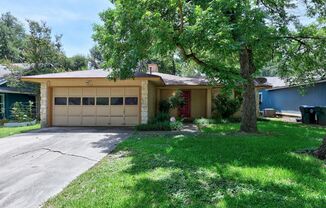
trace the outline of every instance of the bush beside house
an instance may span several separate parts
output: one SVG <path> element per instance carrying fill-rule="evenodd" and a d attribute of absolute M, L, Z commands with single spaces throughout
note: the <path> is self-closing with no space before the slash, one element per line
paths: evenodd
<path fill-rule="evenodd" d="M 141 131 L 169 131 L 178 130 L 182 129 L 183 125 L 182 119 L 178 118 L 170 117 L 170 114 L 171 110 L 179 108 L 183 106 L 185 102 L 183 97 L 182 95 L 182 91 L 178 90 L 174 95 L 170 97 L 166 100 L 162 100 L 159 104 L 159 112 L 154 119 L 147 124 L 141 124 L 137 126 L 136 125 L 136 130 Z"/>

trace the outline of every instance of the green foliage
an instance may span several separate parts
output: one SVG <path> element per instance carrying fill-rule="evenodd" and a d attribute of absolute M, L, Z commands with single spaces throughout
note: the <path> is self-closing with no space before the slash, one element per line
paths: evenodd
<path fill-rule="evenodd" d="M 12 121 L 13 120 L 19 122 L 25 122 L 34 120 L 35 118 L 34 111 L 33 113 L 34 103 L 30 101 L 29 100 L 28 104 L 25 104 L 21 102 L 15 102 L 12 107 L 11 112 Z"/>
<path fill-rule="evenodd" d="M 170 121 L 170 115 L 166 112 L 159 112 L 155 117 L 152 122 L 153 123 L 161 122 Z"/>
<path fill-rule="evenodd" d="M 70 66 L 69 64 L 68 69 L 73 70 L 71 71 L 83 70 L 87 69 L 88 63 L 88 58 L 82 55 L 76 55 L 70 58 L 68 58 L 68 59 L 70 63 Z"/>
<path fill-rule="evenodd" d="M 136 130 L 141 131 L 166 131 L 179 130 L 183 127 L 183 123 L 180 121 L 171 122 L 169 121 L 162 121 L 158 122 L 145 124 L 141 124 L 136 126 Z"/>
<path fill-rule="evenodd" d="M 153 57 L 163 57 L 176 51 L 185 61 L 190 60 L 197 64 L 200 70 L 212 80 L 230 87 L 236 87 L 243 84 L 245 90 L 244 109 L 248 111 L 244 115 L 242 131 L 256 131 L 255 109 L 248 107 L 254 103 L 252 96 L 254 92 L 253 82 L 254 76 L 270 63 L 276 63 L 277 70 L 289 71 L 284 76 L 296 75 L 303 80 L 305 74 L 317 75 L 316 71 L 322 71 L 325 75 L 325 38 L 325 1 L 300 1 L 284 0 L 280 1 L 228 0 L 189 1 L 181 0 L 172 1 L 152 0 L 117 0 L 113 2 L 115 6 L 100 14 L 101 19 L 103 23 L 95 26 L 94 38 L 102 49 L 106 66 L 113 68 L 112 77 L 121 78 L 128 78 L 133 76 L 133 71 L 145 60 L 149 60 Z M 304 22 L 293 12 L 299 8 L 308 11 L 304 16 L 319 20 L 312 23 Z"/>
<path fill-rule="evenodd" d="M 161 100 L 159 103 L 159 111 L 163 113 L 167 113 L 167 114 L 169 113 L 171 109 L 171 105 L 169 101 L 170 100 Z"/>
<path fill-rule="evenodd" d="M 40 124 L 36 124 L 34 125 L 19 127 L 1 127 L 0 125 L 0 138 L 1 138 L 17 134 L 22 133 L 23 133 L 34 130 L 39 129 L 40 129 Z M 0 122 L 1 124 L 1 120 Z"/>
<path fill-rule="evenodd" d="M 172 109 L 174 109 L 182 107 L 185 105 L 185 101 L 183 97 L 182 92 L 181 90 L 176 90 L 175 94 L 170 97 L 169 98 L 169 102 L 171 106 Z"/>
<path fill-rule="evenodd" d="M 44 22 L 38 22 L 31 20 L 27 20 L 29 27 L 29 35 L 27 35 L 26 43 L 26 47 L 24 51 L 24 55 L 26 62 L 32 65 L 32 70 L 28 73 L 33 74 L 38 74 L 55 72 L 56 71 L 63 66 L 62 61 L 66 57 L 61 50 L 61 40 L 62 36 L 56 36 L 54 41 L 52 41 L 52 35 L 50 27 Z"/>
<path fill-rule="evenodd" d="M 178 90 L 175 93 L 166 100 L 161 100 L 159 104 L 159 111 L 167 114 L 173 109 L 179 108 L 183 106 L 185 103 L 185 101 L 182 95 L 182 91 Z"/>
<path fill-rule="evenodd" d="M 17 19 L 17 18 L 12 15 L 8 12 L 3 14 L 2 14 L 0 18 L 0 59 L 6 59 L 12 62 L 20 62 L 24 61 L 24 59 L 22 53 L 24 47 L 25 37 L 25 31 L 23 25 Z"/>
<path fill-rule="evenodd" d="M 102 66 L 104 59 L 103 61 L 103 57 L 100 47 L 97 45 L 96 45 L 90 49 L 90 53 L 89 60 L 91 64 L 91 67 L 96 69 L 101 68 L 101 64 Z"/>
<path fill-rule="evenodd" d="M 194 125 L 195 124 L 199 126 L 206 126 L 210 124 L 214 124 L 218 122 L 214 119 L 200 118 L 199 119 L 195 119 L 194 121 Z"/>
<path fill-rule="evenodd" d="M 214 105 L 214 111 L 213 109 L 214 117 L 216 118 L 220 118 L 224 119 L 229 118 L 235 113 L 238 111 L 241 106 L 242 101 L 243 100 L 237 97 L 235 98 L 231 98 L 230 95 L 226 94 L 220 94 L 216 96 L 213 101 Z"/>

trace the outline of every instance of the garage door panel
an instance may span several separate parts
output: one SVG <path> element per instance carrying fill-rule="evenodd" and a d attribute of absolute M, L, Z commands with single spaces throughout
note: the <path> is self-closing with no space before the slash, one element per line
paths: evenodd
<path fill-rule="evenodd" d="M 125 117 L 125 125 L 128 126 L 132 126 L 137 125 L 139 121 L 137 116 L 133 116 L 135 117 Z"/>
<path fill-rule="evenodd" d="M 110 114 L 110 108 L 107 106 L 103 107 L 105 106 L 97 106 L 97 113 L 96 111 L 97 116 L 109 116 Z"/>
<path fill-rule="evenodd" d="M 83 97 L 94 97 L 95 96 L 97 92 L 96 88 L 83 88 L 83 92 L 81 93 L 83 93 Z"/>
<path fill-rule="evenodd" d="M 68 95 L 68 88 L 54 88 L 53 91 L 53 96 L 56 97 L 67 97 Z"/>
<path fill-rule="evenodd" d="M 125 106 L 125 116 L 137 116 L 138 114 L 139 109 L 138 106 Z"/>
<path fill-rule="evenodd" d="M 82 124 L 81 116 L 69 116 L 68 119 L 68 125 L 71 126 L 81 126 Z"/>
<path fill-rule="evenodd" d="M 124 117 L 111 117 L 111 123 L 110 121 L 111 125 L 112 126 L 123 126 L 125 122 L 124 121 Z"/>
<path fill-rule="evenodd" d="M 69 97 L 75 97 L 73 96 L 80 97 L 82 96 L 82 88 L 69 88 Z"/>
<path fill-rule="evenodd" d="M 95 116 L 96 114 L 96 107 L 94 106 L 83 106 L 82 109 L 82 115 L 85 116 Z"/>
<path fill-rule="evenodd" d="M 94 116 L 89 117 L 85 116 L 83 116 L 82 119 L 82 125 L 85 126 L 96 126 L 96 117 Z"/>
<path fill-rule="evenodd" d="M 130 88 L 125 88 L 125 96 L 128 97 L 128 96 L 133 97 L 133 96 L 138 97 L 139 93 L 139 88 L 135 87 L 128 87 Z"/>
<path fill-rule="evenodd" d="M 110 95 L 110 88 L 96 88 L 96 93 L 97 97 L 109 97 Z"/>
<path fill-rule="evenodd" d="M 96 120 L 96 126 L 109 126 L 110 124 L 110 117 L 106 116 L 108 117 L 97 117 Z"/>
<path fill-rule="evenodd" d="M 53 125 L 56 126 L 67 126 L 68 124 L 68 117 L 66 116 L 54 116 L 53 119 Z"/>
<path fill-rule="evenodd" d="M 124 95 L 124 88 L 111 88 L 111 97 L 123 97 Z"/>
<path fill-rule="evenodd" d="M 124 115 L 124 111 L 123 106 L 111 106 L 111 116 L 122 116 Z"/>
<path fill-rule="evenodd" d="M 61 116 L 67 116 L 68 112 L 68 107 L 66 106 L 55 106 L 53 109 L 53 111 L 54 115 Z"/>
<path fill-rule="evenodd" d="M 82 107 L 80 106 L 69 106 L 68 109 L 68 116 L 80 116 L 82 113 Z"/>

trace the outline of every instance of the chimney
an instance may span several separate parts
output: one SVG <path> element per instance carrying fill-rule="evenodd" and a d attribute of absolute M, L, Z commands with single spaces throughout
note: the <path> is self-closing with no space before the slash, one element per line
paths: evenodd
<path fill-rule="evenodd" d="M 154 72 L 158 72 L 158 65 L 156 64 L 148 64 L 148 68 L 147 72 L 151 74 Z"/>

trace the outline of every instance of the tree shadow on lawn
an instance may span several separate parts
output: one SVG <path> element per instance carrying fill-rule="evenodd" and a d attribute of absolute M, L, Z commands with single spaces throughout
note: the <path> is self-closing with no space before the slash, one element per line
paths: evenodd
<path fill-rule="evenodd" d="M 148 138 L 134 138 L 127 141 L 128 145 L 123 145 L 118 149 L 131 151 L 132 165 L 126 172 L 131 175 L 149 174 L 149 176 L 138 180 L 135 186 L 129 187 L 137 195 L 133 196 L 133 207 L 207 207 L 216 206 L 239 207 L 299 207 L 303 205 L 307 207 L 323 207 L 326 202 L 326 187 L 324 183 L 326 175 L 321 162 L 311 157 L 305 156 L 299 156 L 290 152 L 294 149 L 316 144 L 314 138 L 320 134 L 312 132 L 313 138 L 307 138 L 308 142 L 301 142 L 296 138 L 302 138 L 302 131 L 293 134 L 298 137 L 293 139 L 289 137 L 283 138 L 261 135 L 236 137 L 232 136 L 220 138 L 212 138 L 206 135 L 196 137 L 182 136 L 171 138 L 152 139 Z M 164 171 L 163 176 L 159 176 L 158 170 Z"/>

